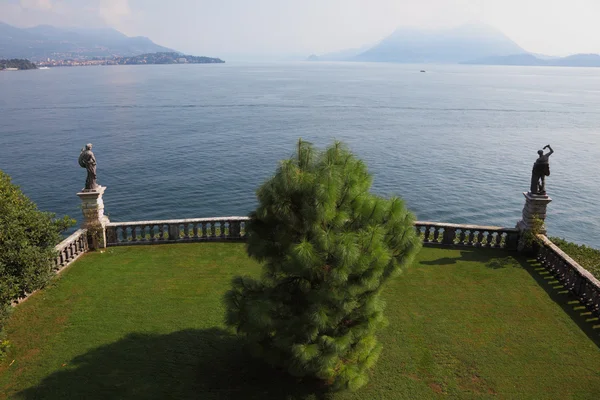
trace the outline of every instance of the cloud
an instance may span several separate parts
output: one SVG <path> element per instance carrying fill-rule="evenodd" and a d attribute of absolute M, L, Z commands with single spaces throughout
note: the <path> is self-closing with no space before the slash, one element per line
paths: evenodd
<path fill-rule="evenodd" d="M 122 19 L 131 15 L 131 11 L 128 0 L 100 0 L 99 4 L 98 11 L 100 15 L 105 22 L 110 25 L 117 25 Z"/>
<path fill-rule="evenodd" d="M 52 0 L 20 0 L 20 4 L 22 8 L 27 9 L 47 10 L 51 10 L 53 7 Z"/>

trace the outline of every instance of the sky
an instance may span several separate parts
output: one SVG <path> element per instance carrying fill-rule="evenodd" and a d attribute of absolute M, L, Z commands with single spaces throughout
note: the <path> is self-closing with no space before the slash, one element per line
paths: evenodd
<path fill-rule="evenodd" d="M 551 55 L 565 55 L 577 53 L 600 53 L 600 0 L 0 0 L 0 21 L 22 27 L 44 24 L 59 26 L 113 27 L 130 36 L 147 36 L 157 43 L 189 54 L 213 56 L 236 55 L 303 55 L 318 54 L 375 44 L 399 27 L 445 28 L 475 21 L 486 23 L 500 30 L 526 50 L 536 53 Z"/>

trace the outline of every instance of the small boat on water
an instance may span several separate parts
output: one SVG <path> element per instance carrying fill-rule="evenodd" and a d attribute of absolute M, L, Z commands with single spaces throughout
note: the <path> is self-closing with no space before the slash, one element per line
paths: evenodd
<path fill-rule="evenodd" d="M 42 67 L 37 68 L 41 70 L 47 70 L 51 68 L 44 66 Z"/>
<path fill-rule="evenodd" d="M 420 70 L 421 73 L 425 73 L 427 71 L 425 70 Z"/>

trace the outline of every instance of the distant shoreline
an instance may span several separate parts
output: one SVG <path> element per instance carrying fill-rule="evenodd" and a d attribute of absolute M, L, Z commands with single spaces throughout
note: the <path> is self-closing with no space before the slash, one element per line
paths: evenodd
<path fill-rule="evenodd" d="M 226 63 L 222 59 L 202 56 L 196 56 L 186 55 L 174 52 L 160 52 L 158 53 L 148 53 L 135 56 L 123 57 L 97 58 L 78 60 L 69 59 L 44 61 L 36 63 L 39 67 L 90 66 L 121 65 L 155 65 L 178 64 L 219 64 Z"/>

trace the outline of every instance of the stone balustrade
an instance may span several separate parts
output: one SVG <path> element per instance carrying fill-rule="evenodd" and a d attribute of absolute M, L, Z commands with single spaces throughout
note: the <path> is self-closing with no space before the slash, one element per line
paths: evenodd
<path fill-rule="evenodd" d="M 487 226 L 456 224 L 421 221 L 415 221 L 415 227 L 417 232 L 422 238 L 424 245 L 447 245 L 463 247 L 500 248 L 508 250 L 517 250 L 520 233 L 518 229 L 492 226 Z"/>
<path fill-rule="evenodd" d="M 77 259 L 89 250 L 87 235 L 87 230 L 83 229 L 80 229 L 62 241 L 62 242 L 55 246 L 55 251 L 58 253 L 54 260 L 54 272 L 58 274 L 66 267 Z M 33 294 L 37 292 L 37 290 L 30 293 L 27 293 L 22 297 L 12 302 L 11 305 L 15 306 L 25 301 Z"/>
<path fill-rule="evenodd" d="M 55 271 L 58 271 L 74 261 L 81 255 L 89 250 L 87 236 L 87 230 L 83 229 L 79 229 L 55 247 L 55 249 L 58 253 L 54 261 L 55 265 L 54 267 Z"/>
<path fill-rule="evenodd" d="M 223 217 L 221 218 L 209 218 L 128 222 L 110 223 L 106 225 L 107 246 L 167 243 L 179 242 L 244 240 L 245 228 L 248 217 Z M 501 248 L 509 250 L 516 250 L 519 236 L 518 229 L 489 226 L 467 225 L 418 221 L 414 224 L 425 244 L 451 245 L 463 247 Z"/>
<path fill-rule="evenodd" d="M 185 242 L 212 241 L 239 241 L 244 240 L 246 222 L 248 221 L 248 217 L 223 217 L 219 218 L 203 218 L 187 219 L 107 223 L 106 230 L 107 246 L 134 245 Z"/>
<path fill-rule="evenodd" d="M 590 311 L 596 316 L 600 318 L 600 281 L 594 277 L 591 273 L 582 267 L 575 261 L 554 244 L 544 235 L 539 234 L 538 238 L 540 242 L 536 245 L 537 249 L 537 260 L 567 289 Z"/>

